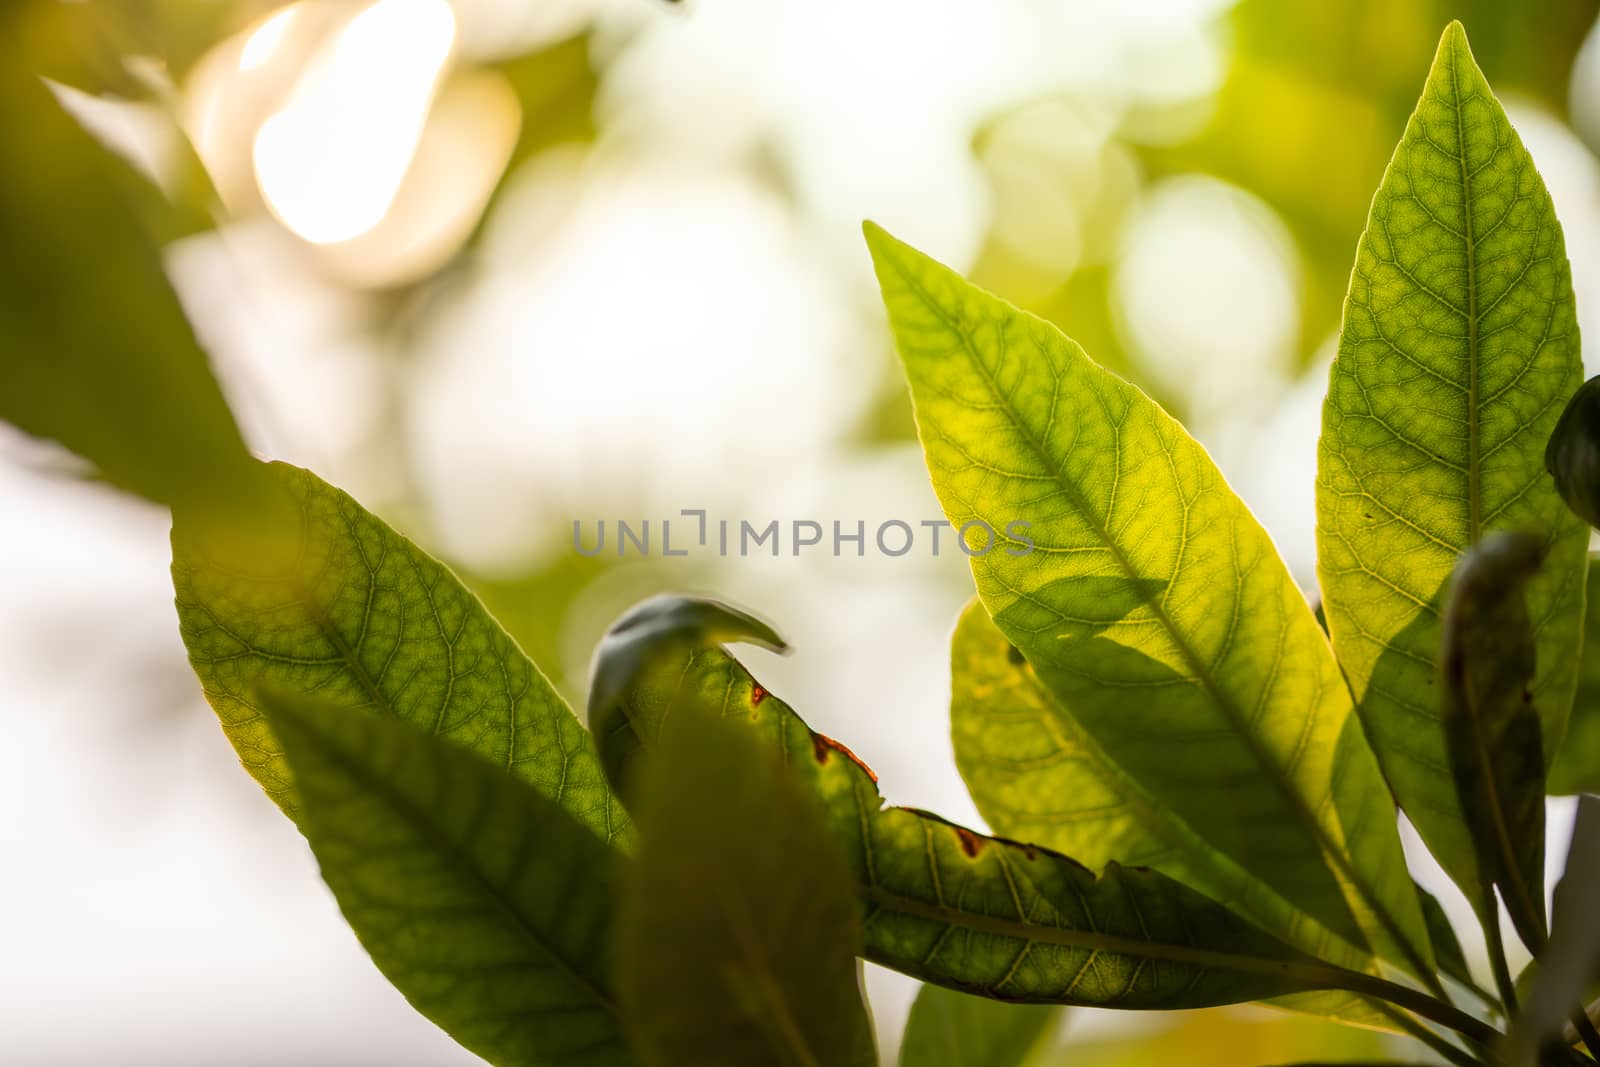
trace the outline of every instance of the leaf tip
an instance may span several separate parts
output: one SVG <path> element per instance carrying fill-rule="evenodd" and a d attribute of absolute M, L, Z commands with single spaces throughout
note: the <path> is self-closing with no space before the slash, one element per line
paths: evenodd
<path fill-rule="evenodd" d="M 1474 71 L 1478 69 L 1463 23 L 1458 19 L 1454 19 L 1446 26 L 1441 36 L 1434 64 L 1436 70 L 1444 69 L 1447 63 L 1464 60 Z"/>
<path fill-rule="evenodd" d="M 908 245 L 896 238 L 880 225 L 870 220 L 864 220 L 862 224 L 863 236 L 881 281 L 886 266 L 897 260 L 903 260 L 910 249 Z"/>

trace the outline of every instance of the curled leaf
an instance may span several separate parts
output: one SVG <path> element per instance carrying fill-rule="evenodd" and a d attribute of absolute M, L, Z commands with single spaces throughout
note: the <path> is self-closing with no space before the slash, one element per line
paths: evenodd
<path fill-rule="evenodd" d="M 1600 526 L 1600 375 L 1585 382 L 1569 400 L 1548 440 L 1545 453 L 1545 466 L 1553 477 L 1556 489 L 1572 511 L 1592 526 Z"/>

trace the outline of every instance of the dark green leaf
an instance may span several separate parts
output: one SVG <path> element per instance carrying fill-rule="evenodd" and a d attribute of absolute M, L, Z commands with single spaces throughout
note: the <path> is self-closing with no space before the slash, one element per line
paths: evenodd
<path fill-rule="evenodd" d="M 1525 590 L 1537 637 L 1537 674 L 1532 688 L 1547 751 L 1553 752 L 1570 710 L 1582 621 L 1582 571 L 1588 533 L 1558 497 L 1544 468 L 1544 445 L 1582 375 L 1571 282 L 1563 240 L 1548 192 L 1469 50 L 1459 23 L 1444 33 L 1425 88 L 1375 197 L 1357 255 L 1323 417 L 1317 488 L 1319 572 L 1333 645 L 1389 784 L 1440 864 L 1470 897 L 1480 893 L 1474 843 L 1451 776 L 1434 664 L 1440 641 L 1441 595 L 1458 556 L 1491 530 L 1527 528 L 1547 537 L 1547 565 Z"/>
<path fill-rule="evenodd" d="M 0 171 L 6 178 L 0 194 L 0 243 L 8 252 L 0 284 L 0 416 L 33 435 L 54 439 L 88 460 L 103 479 L 160 503 L 211 511 L 242 504 L 253 496 L 258 476 L 205 358 L 163 271 L 162 260 L 127 197 L 130 174 L 65 113 L 6 40 L 13 24 L 0 14 Z"/>
<path fill-rule="evenodd" d="M 1144 394 L 1098 366 L 1072 341 L 869 225 L 868 240 L 912 393 L 932 481 L 952 525 L 986 524 L 998 542 L 970 559 L 979 595 L 997 625 L 1105 754 L 1204 842 L 1338 936 L 1431 978 L 1434 968 L 1415 892 L 1405 870 L 1393 809 L 1326 640 L 1268 537 L 1198 443 Z M 1005 534 L 1021 522 L 1030 542 Z M 973 526 L 974 551 L 987 535 Z"/>
<path fill-rule="evenodd" d="M 627 818 L 610 793 L 588 733 L 535 666 L 451 572 L 343 493 L 303 470 L 276 463 L 268 469 L 290 505 L 246 534 L 178 516 L 173 529 L 173 576 L 182 636 L 209 699 L 247 769 L 290 815 L 297 807 L 291 775 L 269 724 L 255 705 L 255 692 L 266 683 L 287 694 L 309 694 L 342 706 L 382 710 L 479 752 L 532 784 L 608 841 L 627 833 Z"/>
<path fill-rule="evenodd" d="M 617 910 L 618 988 L 642 1061 L 660 1067 L 709 1067 L 762 1064 L 777 1067 L 862 1067 L 876 1063 L 873 1034 L 859 989 L 860 912 L 849 867 L 816 799 L 752 733 L 703 715 L 683 715 L 665 722 L 654 741 L 657 758 L 644 763 L 638 782 L 639 851 L 620 879 Z"/>
<path fill-rule="evenodd" d="M 1149 1009 L 1207 1006 L 1366 981 L 1364 977 L 1313 961 L 1192 890 L 1154 871 L 1108 864 L 1098 876 L 1070 858 L 1037 846 L 982 835 L 918 810 L 884 806 L 873 773 L 841 744 L 817 734 L 719 647 L 704 647 L 703 633 L 735 638 L 745 619 L 704 601 L 674 612 L 657 600 L 620 620 L 596 662 L 596 688 L 618 694 L 620 713 L 631 725 L 626 737 L 650 754 L 663 722 L 677 715 L 719 715 L 758 733 L 823 800 L 832 830 L 844 841 L 866 910 L 867 958 L 928 981 L 1005 1000 Z M 649 620 L 676 616 L 695 620 L 682 628 L 642 625 L 635 614 Z M 602 749 L 618 731 L 599 733 Z M 591 718 L 606 711 L 591 705 Z"/>
<path fill-rule="evenodd" d="M 1540 725 L 1529 691 L 1535 672 L 1535 635 L 1523 594 L 1543 559 L 1544 541 L 1530 534 L 1499 533 L 1488 536 L 1462 557 L 1452 582 L 1444 620 L 1444 640 L 1440 655 L 1443 692 L 1441 714 L 1462 812 L 1477 849 L 1477 868 L 1483 881 L 1474 903 L 1484 915 L 1495 916 L 1493 890 L 1497 887 L 1521 939 L 1535 953 L 1542 949 L 1546 934 L 1543 879 L 1544 837 L 1544 769 Z"/>
<path fill-rule="evenodd" d="M 1583 384 L 1569 400 L 1548 440 L 1545 453 L 1545 463 L 1557 490 L 1573 512 L 1592 526 L 1600 525 L 1600 375 Z"/>
<path fill-rule="evenodd" d="M 310 704 L 304 697 L 265 692 L 261 703 L 294 773 L 303 805 L 301 823 L 341 909 L 377 966 L 414 1006 L 468 1048 L 501 1067 L 582 1067 L 631 1063 L 618 1010 L 607 976 L 612 850 L 543 794 L 479 756 L 387 715 Z"/>
<path fill-rule="evenodd" d="M 1596 893 L 1600 891 L 1600 800 L 1587 796 L 1580 797 L 1574 831 L 1563 874 L 1554 891 L 1549 949 L 1541 957 L 1520 1016 L 1510 1037 L 1507 1061 L 1512 1067 L 1533 1063 L 1535 1050 L 1548 1039 L 1561 1035 L 1564 1020 L 1573 1014 L 1600 979 L 1600 909 L 1595 906 Z"/>
<path fill-rule="evenodd" d="M 900 1050 L 899 1067 L 1019 1067 L 1044 1038 L 1058 1026 L 1064 1010 L 1054 1005 L 1018 1005 L 976 996 L 935 985 L 923 985 L 913 1003 Z"/>
<path fill-rule="evenodd" d="M 647 665 L 646 661 L 664 642 L 708 645 L 739 641 L 776 651 L 786 651 L 784 640 L 767 624 L 746 613 L 712 601 L 666 595 L 652 598 L 634 607 L 605 634 L 596 655 L 596 667 L 588 703 L 588 722 L 596 738 L 604 771 L 613 788 L 626 799 L 630 795 L 636 763 L 647 745 L 656 743 L 656 736 L 640 737 L 638 729 L 658 730 L 665 717 L 664 709 L 644 708 L 641 713 L 626 713 L 623 698 L 628 697 L 636 704 L 658 694 L 627 691 Z"/>
<path fill-rule="evenodd" d="M 1550 768 L 1547 789 L 1551 794 L 1600 793 L 1600 567 L 1591 555 L 1586 578 L 1584 638 L 1578 665 L 1578 683 L 1566 734 Z"/>

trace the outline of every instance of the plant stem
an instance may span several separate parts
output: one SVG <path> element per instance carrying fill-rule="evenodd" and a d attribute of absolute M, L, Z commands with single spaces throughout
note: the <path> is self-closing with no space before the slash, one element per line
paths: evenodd
<path fill-rule="evenodd" d="M 1458 1067 L 1481 1067 L 1485 1061 L 1468 1051 L 1458 1047 L 1407 1013 L 1386 1004 L 1380 1004 L 1379 1009 L 1401 1029 L 1427 1046 L 1442 1058 Z"/>

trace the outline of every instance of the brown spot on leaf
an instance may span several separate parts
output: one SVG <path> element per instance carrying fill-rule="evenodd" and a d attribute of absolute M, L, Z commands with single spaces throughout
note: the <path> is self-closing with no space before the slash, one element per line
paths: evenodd
<path fill-rule="evenodd" d="M 752 707 L 758 707 L 764 700 L 769 693 L 760 684 L 753 684 L 751 689 L 750 700 Z"/>
<path fill-rule="evenodd" d="M 963 852 L 970 858 L 976 858 L 981 849 L 988 843 L 986 839 L 965 827 L 953 826 L 954 831 Z"/>
<path fill-rule="evenodd" d="M 811 737 L 816 761 L 820 764 L 826 764 L 832 752 L 838 752 L 857 766 L 876 784 L 878 780 L 876 773 L 841 742 L 816 732 L 812 732 Z"/>

